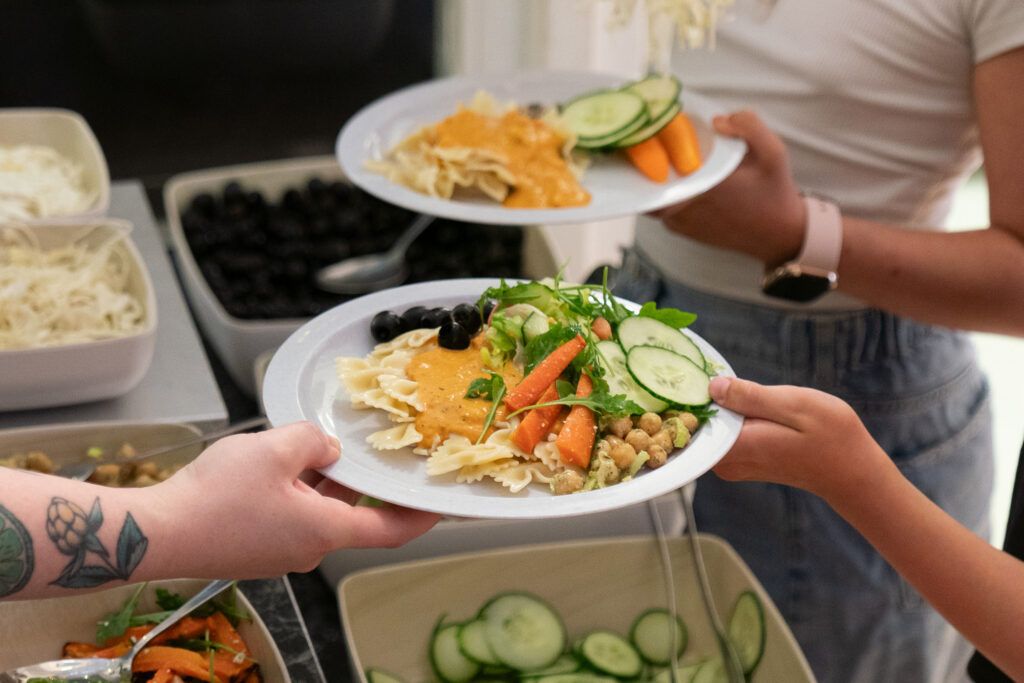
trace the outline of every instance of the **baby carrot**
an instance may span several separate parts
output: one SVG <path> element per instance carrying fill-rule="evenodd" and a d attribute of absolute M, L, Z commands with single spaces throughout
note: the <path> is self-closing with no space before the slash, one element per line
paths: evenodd
<path fill-rule="evenodd" d="M 571 464 L 584 468 L 588 467 L 596 435 L 597 427 L 593 411 L 589 407 L 581 405 L 572 406 L 563 426 L 556 438 L 556 444 L 562 461 L 567 464 Z M 584 398 L 592 392 L 593 384 L 589 375 L 581 374 L 576 393 L 577 398 Z"/>
<path fill-rule="evenodd" d="M 676 172 L 681 175 L 686 175 L 696 170 L 702 163 L 699 144 L 693 125 L 684 112 L 679 112 L 656 136 L 661 142 Z"/>
<path fill-rule="evenodd" d="M 586 345 L 586 340 L 578 333 L 576 336 L 558 347 L 536 365 L 530 373 L 525 376 L 515 388 L 506 395 L 504 402 L 507 409 L 512 412 L 537 403 L 538 398 L 561 374 L 576 356 Z"/>
<path fill-rule="evenodd" d="M 563 409 L 561 405 L 533 407 L 522 419 L 510 438 L 513 443 L 526 453 L 532 453 L 537 444 L 547 435 Z M 552 382 L 537 401 L 541 404 L 557 400 L 559 397 L 555 382 Z"/>
<path fill-rule="evenodd" d="M 667 180 L 670 166 L 669 157 L 665 148 L 657 135 L 655 135 L 637 144 L 624 148 L 626 154 L 632 163 L 650 180 L 661 183 Z"/>

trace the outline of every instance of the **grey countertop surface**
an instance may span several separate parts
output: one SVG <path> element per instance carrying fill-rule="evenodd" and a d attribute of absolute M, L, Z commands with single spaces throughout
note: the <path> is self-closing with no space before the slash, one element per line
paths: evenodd
<path fill-rule="evenodd" d="M 226 425 L 228 412 L 172 266 L 164 241 L 158 228 L 141 183 L 134 181 L 122 181 L 112 184 L 109 216 L 130 220 L 134 226 L 131 235 L 150 273 L 156 294 L 158 322 L 154 354 L 149 370 L 137 386 L 122 397 L 82 404 L 33 410 L 0 412 L 0 429 L 52 424 L 73 424 L 96 421 L 155 422 L 172 422 L 191 423 L 204 430 Z"/>

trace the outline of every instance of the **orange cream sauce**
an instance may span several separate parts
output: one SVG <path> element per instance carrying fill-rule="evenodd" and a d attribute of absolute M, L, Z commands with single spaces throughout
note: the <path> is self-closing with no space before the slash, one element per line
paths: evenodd
<path fill-rule="evenodd" d="M 470 346 L 463 350 L 435 348 L 414 356 L 406 368 L 406 375 L 418 383 L 418 396 L 424 407 L 415 420 L 416 429 L 422 436 L 419 446 L 430 448 L 436 439 L 443 441 L 453 434 L 461 435 L 475 442 L 482 431 L 486 417 L 491 407 L 491 402 L 484 399 L 464 399 L 470 383 L 475 379 L 489 376 L 484 366 L 480 351 L 485 338 L 482 334 L 476 336 Z M 521 379 L 521 374 L 510 365 L 500 371 L 507 387 L 514 387 Z M 504 406 L 498 406 L 495 421 L 501 421 L 505 414 Z"/>
<path fill-rule="evenodd" d="M 564 138 L 544 122 L 511 110 L 500 117 L 481 115 L 464 108 L 435 126 L 440 147 L 471 147 L 489 150 L 506 157 L 508 169 L 518 181 L 502 204 L 511 208 L 549 208 L 583 206 L 590 202 L 590 194 L 580 186 L 561 154 Z"/>

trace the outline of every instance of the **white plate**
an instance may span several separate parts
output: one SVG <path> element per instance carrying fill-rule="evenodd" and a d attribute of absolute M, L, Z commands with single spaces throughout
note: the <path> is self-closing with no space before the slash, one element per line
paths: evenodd
<path fill-rule="evenodd" d="M 468 103 L 478 90 L 487 90 L 501 101 L 557 103 L 596 88 L 617 87 L 629 81 L 621 76 L 588 72 L 537 71 L 511 74 L 439 79 L 401 89 L 363 108 L 344 125 L 337 139 L 336 153 L 343 170 L 354 184 L 383 200 L 419 212 L 476 223 L 527 225 L 595 221 L 648 212 L 691 198 L 718 184 L 737 167 L 747 148 L 742 140 L 716 136 L 710 126 L 710 119 L 723 110 L 684 88 L 681 100 L 696 129 L 704 162 L 698 170 L 682 178 L 672 173 L 668 182 L 661 184 L 647 180 L 620 155 L 593 154 L 582 184 L 592 195 L 591 203 L 582 207 L 550 209 L 508 209 L 487 198 L 443 200 L 420 194 L 364 169 L 364 159 L 381 159 L 392 147 L 424 125 L 437 122 L 453 114 L 459 101 Z"/>
<path fill-rule="evenodd" d="M 381 310 L 403 311 L 412 305 L 445 306 L 476 301 L 487 287 L 499 285 L 498 279 L 457 279 L 414 284 L 379 292 L 344 303 L 312 319 L 289 337 L 272 358 L 263 385 L 263 399 L 269 421 L 276 426 L 309 419 L 343 443 L 340 461 L 321 471 L 329 478 L 372 497 L 408 507 L 433 511 L 452 516 L 479 518 L 530 519 L 568 516 L 614 509 L 645 501 L 683 486 L 709 470 L 726 453 L 738 434 L 743 418 L 723 408 L 698 430 L 690 444 L 657 470 L 646 470 L 633 480 L 603 489 L 564 496 L 553 496 L 545 485 L 530 485 L 517 494 L 490 480 L 472 483 L 455 483 L 455 475 L 427 476 L 425 457 L 413 454 L 411 448 L 385 453 L 372 449 L 366 442 L 367 435 L 392 425 L 381 410 L 353 409 L 336 376 L 333 363 L 337 357 L 364 357 L 375 346 L 368 329 L 373 316 Z M 722 375 L 734 375 L 724 358 L 703 339 L 687 331 L 707 357 L 722 367 Z"/>

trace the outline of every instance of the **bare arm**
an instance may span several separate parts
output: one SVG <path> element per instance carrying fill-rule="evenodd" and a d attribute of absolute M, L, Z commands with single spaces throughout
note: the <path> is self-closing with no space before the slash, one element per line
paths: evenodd
<path fill-rule="evenodd" d="M 938 230 L 908 230 L 885 224 L 845 217 L 843 249 L 839 269 L 839 289 L 878 307 L 937 325 L 1024 336 L 1024 229 L 1024 129 L 1019 122 L 1019 112 L 1024 110 L 1024 88 L 1010 86 L 1024 81 L 1024 47 L 985 61 L 975 68 L 974 94 L 990 196 L 991 227 L 952 234 Z M 802 241 L 805 215 L 790 174 L 786 151 L 780 140 L 751 112 L 742 112 L 714 121 L 719 133 L 745 138 L 751 151 L 735 174 L 699 198 L 658 213 L 669 228 L 709 244 L 746 253 L 773 267 L 797 255 Z"/>
<path fill-rule="evenodd" d="M 952 519 L 911 484 L 870 436 L 848 404 L 820 391 L 794 387 L 765 387 L 745 380 L 718 378 L 712 381 L 712 394 L 717 403 L 747 416 L 737 443 L 713 471 L 726 480 L 763 480 L 800 487 L 820 496 L 853 525 L 942 615 L 994 663 L 1015 679 L 1024 679 L 1024 649 L 1020 649 L 1019 636 L 1024 625 L 1024 563 L 996 549 Z"/>
<path fill-rule="evenodd" d="M 427 531 L 439 518 L 435 514 L 390 507 L 352 506 L 359 495 L 324 479 L 307 485 L 308 470 L 326 466 L 338 459 L 338 444 L 307 422 L 221 440 L 168 480 L 149 488 L 115 489 L 53 476 L 0 468 L 0 599 L 22 599 L 62 595 L 124 582 L 183 577 L 244 579 L 271 577 L 314 568 L 328 551 L 346 547 L 397 546 Z"/>

